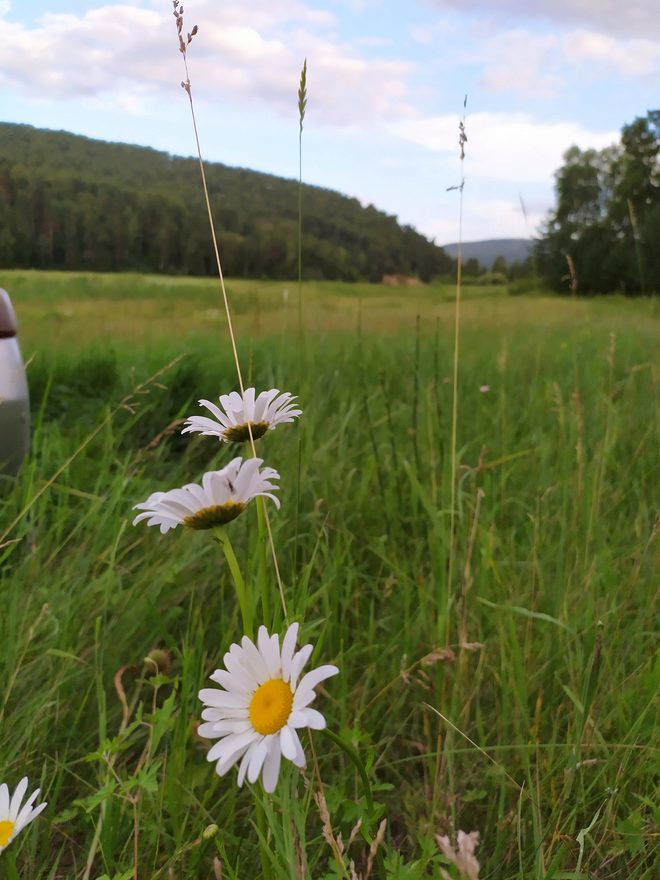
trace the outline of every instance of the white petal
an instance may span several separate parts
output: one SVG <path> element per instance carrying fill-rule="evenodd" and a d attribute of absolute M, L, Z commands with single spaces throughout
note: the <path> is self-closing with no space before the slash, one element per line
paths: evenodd
<path fill-rule="evenodd" d="M 278 510 L 280 509 L 281 505 L 280 499 L 270 493 L 266 492 L 260 492 L 254 494 L 259 496 L 266 497 L 272 500 Z M 254 495 L 250 497 L 255 497 Z"/>
<path fill-rule="evenodd" d="M 269 391 L 265 391 L 260 393 L 257 398 L 254 409 L 253 419 L 255 422 L 268 421 L 270 420 L 270 405 L 272 400 L 276 397 L 278 392 L 276 388 Z"/>
<path fill-rule="evenodd" d="M 295 742 L 292 735 L 294 730 L 287 725 L 281 728 L 279 734 L 280 746 L 283 756 L 290 760 L 294 759 L 297 751 Z"/>
<path fill-rule="evenodd" d="M 281 678 L 282 673 L 281 666 L 281 655 L 279 639 L 279 635 L 276 633 L 271 635 L 270 642 L 273 661 L 273 667 L 275 671 L 274 677 Z"/>
<path fill-rule="evenodd" d="M 236 500 L 246 502 L 250 500 L 255 493 L 251 491 L 253 481 L 258 472 L 259 465 L 262 463 L 262 459 L 252 458 L 244 462 L 234 484 Z"/>
<path fill-rule="evenodd" d="M 270 678 L 269 672 L 264 659 L 261 654 L 251 640 L 246 636 L 244 636 L 241 643 L 244 651 L 246 660 L 249 664 L 251 672 L 254 674 L 257 684 L 261 685 Z"/>
<path fill-rule="evenodd" d="M 301 690 L 299 687 L 294 694 L 293 709 L 298 710 L 302 710 L 312 702 L 316 697 L 316 692 L 313 690 Z"/>
<path fill-rule="evenodd" d="M 251 728 L 239 734 L 231 734 L 219 740 L 212 746 L 207 755 L 207 760 L 210 761 L 227 758 L 236 753 L 242 753 L 259 735 Z"/>
<path fill-rule="evenodd" d="M 312 729 L 319 730 L 325 729 L 326 723 L 324 716 L 316 710 L 311 708 L 306 708 L 296 713 L 296 718 L 302 715 L 305 719 L 305 726 L 306 726 Z"/>
<path fill-rule="evenodd" d="M 268 753 L 268 738 L 265 738 L 255 745 L 251 752 L 251 757 L 247 772 L 247 778 L 250 783 L 254 783 L 258 777 Z"/>
<path fill-rule="evenodd" d="M 0 786 L 0 821 L 7 819 L 9 810 L 9 803 L 10 801 L 8 788 L 6 784 L 2 783 Z"/>
<path fill-rule="evenodd" d="M 26 814 L 24 808 L 19 815 L 16 822 L 13 834 L 13 837 L 40 815 L 47 806 L 47 802 L 43 802 L 34 809 L 32 809 Z"/>
<path fill-rule="evenodd" d="M 222 505 L 234 498 L 232 490 L 233 481 L 225 469 L 222 471 L 212 472 L 209 477 L 208 489 L 213 505 Z"/>
<path fill-rule="evenodd" d="M 249 764 L 251 756 L 251 751 L 252 747 L 250 747 L 245 753 L 242 758 L 238 773 L 237 780 L 238 787 L 242 787 Z"/>
<path fill-rule="evenodd" d="M 209 410 L 222 426 L 226 426 L 231 423 L 221 409 L 214 403 L 208 400 L 200 399 L 199 404 Z M 204 417 L 195 417 L 199 419 Z"/>
<path fill-rule="evenodd" d="M 219 722 L 209 721 L 201 723 L 197 726 L 197 733 L 200 737 L 212 739 L 217 737 L 215 730 L 215 725 Z"/>
<path fill-rule="evenodd" d="M 198 725 L 197 732 L 199 736 L 210 739 L 214 739 L 231 734 L 244 732 L 248 730 L 252 727 L 248 719 L 243 720 L 231 720 L 209 721 Z"/>
<path fill-rule="evenodd" d="M 294 709 L 290 714 L 287 724 L 294 728 L 300 728 L 307 727 L 307 717 L 304 710 L 298 710 Z"/>
<path fill-rule="evenodd" d="M 275 790 L 279 775 L 281 759 L 281 754 L 279 746 L 278 738 L 274 737 L 274 742 L 271 746 L 269 753 L 264 762 L 262 778 L 265 791 L 271 793 Z"/>
<path fill-rule="evenodd" d="M 206 688 L 199 691 L 198 697 L 202 702 L 211 707 L 231 709 L 238 708 L 248 708 L 250 699 L 249 695 L 244 693 L 231 693 L 213 688 Z"/>
<path fill-rule="evenodd" d="M 224 655 L 224 661 L 226 669 L 234 676 L 243 683 L 246 691 L 250 693 L 256 689 L 257 683 L 253 675 L 245 658 L 244 651 L 237 645 L 232 645 L 231 651 Z"/>
<path fill-rule="evenodd" d="M 12 797 L 9 807 L 9 821 L 14 822 L 19 811 L 21 803 L 28 787 L 28 777 L 23 777 L 19 783 Z"/>
<path fill-rule="evenodd" d="M 295 745 L 296 753 L 292 759 L 293 764 L 301 768 L 306 766 L 306 762 L 305 755 L 297 733 L 294 729 L 291 729 L 291 733 L 294 744 Z"/>
<path fill-rule="evenodd" d="M 245 673 L 241 674 L 231 673 L 227 671 L 218 669 L 210 677 L 211 680 L 218 684 L 228 692 L 239 693 L 245 693 L 250 691 L 251 685 L 249 678 Z"/>
<path fill-rule="evenodd" d="M 30 796 L 20 810 L 15 820 L 16 829 L 19 830 L 25 824 L 25 820 L 32 810 L 32 805 L 40 794 L 40 790 L 38 787 Z"/>
<path fill-rule="evenodd" d="M 252 387 L 245 390 L 243 397 L 244 405 L 244 409 L 246 417 L 246 421 L 254 421 L 254 415 L 255 393 L 255 388 Z"/>
<path fill-rule="evenodd" d="M 290 682 L 291 689 L 295 691 L 299 675 L 302 669 L 309 659 L 313 651 L 313 645 L 307 644 L 294 655 L 291 665 Z"/>
<path fill-rule="evenodd" d="M 333 665 L 323 665 L 307 673 L 299 682 L 298 687 L 302 691 L 313 689 L 322 681 L 339 673 L 339 669 Z"/>
<path fill-rule="evenodd" d="M 289 626 L 283 640 L 281 654 L 282 676 L 285 681 L 289 681 L 291 667 L 291 663 L 295 649 L 297 636 L 299 627 L 299 623 L 295 622 Z"/>
<path fill-rule="evenodd" d="M 279 640 L 276 634 L 270 637 L 264 625 L 260 627 L 258 633 L 258 647 L 268 671 L 270 678 L 278 678 L 280 674 L 280 663 Z"/>
<path fill-rule="evenodd" d="M 245 747 L 223 757 L 218 760 L 215 767 L 216 773 L 220 776 L 225 775 L 228 771 L 242 756 L 248 747 Z"/>
<path fill-rule="evenodd" d="M 216 722 L 225 721 L 231 721 L 233 722 L 248 718 L 248 708 L 242 709 L 222 709 L 211 707 L 205 707 L 202 712 L 202 719 L 206 721 L 212 721 Z"/>

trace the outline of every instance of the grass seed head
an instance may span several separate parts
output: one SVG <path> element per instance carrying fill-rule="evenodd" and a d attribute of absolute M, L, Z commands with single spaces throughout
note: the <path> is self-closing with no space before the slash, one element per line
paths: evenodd
<path fill-rule="evenodd" d="M 306 84 L 307 70 L 307 63 L 305 58 L 301 73 L 298 94 L 299 123 L 300 133 L 302 133 L 307 101 L 307 88 Z"/>

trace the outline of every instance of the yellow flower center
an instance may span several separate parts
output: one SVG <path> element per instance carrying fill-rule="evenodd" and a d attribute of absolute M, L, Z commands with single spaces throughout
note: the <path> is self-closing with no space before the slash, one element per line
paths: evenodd
<path fill-rule="evenodd" d="M 237 443 L 248 441 L 250 437 L 250 429 L 254 440 L 261 438 L 267 431 L 269 427 L 269 422 L 244 422 L 246 423 L 225 428 L 224 435 L 228 441 Z"/>
<path fill-rule="evenodd" d="M 229 501 L 224 504 L 205 507 L 183 519 L 183 524 L 188 527 L 197 530 L 205 530 L 224 525 L 234 519 L 244 510 L 246 505 L 241 502 Z"/>
<path fill-rule="evenodd" d="M 0 846 L 4 847 L 8 845 L 9 842 L 14 829 L 14 823 L 5 819 L 0 822 Z"/>
<path fill-rule="evenodd" d="M 260 686 L 255 692 L 251 700 L 249 708 L 249 715 L 252 726 L 259 733 L 263 735 L 273 734 L 280 730 L 286 724 L 291 712 L 293 701 L 293 694 L 288 684 L 280 679 L 271 679 Z"/>

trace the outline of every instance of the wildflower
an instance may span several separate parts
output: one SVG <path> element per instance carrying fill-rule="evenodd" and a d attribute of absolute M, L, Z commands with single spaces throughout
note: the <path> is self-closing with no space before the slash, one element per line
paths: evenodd
<path fill-rule="evenodd" d="M 479 844 L 479 831 L 473 831 L 468 834 L 459 829 L 457 836 L 456 850 L 452 846 L 448 836 L 435 835 L 439 847 L 447 859 L 457 867 L 461 876 L 467 880 L 479 880 L 480 865 L 473 853 Z M 450 876 L 441 868 L 442 877 Z"/>
<path fill-rule="evenodd" d="M 295 652 L 298 624 L 294 623 L 288 628 L 280 647 L 278 634 L 269 635 L 264 626 L 259 627 L 257 645 L 244 635 L 240 645 L 233 643 L 224 657 L 225 669 L 216 670 L 210 678 L 225 689 L 207 688 L 199 691 L 199 697 L 205 705 L 202 716 L 205 722 L 198 727 L 199 736 L 219 740 L 209 750 L 207 760 L 216 762 L 216 771 L 221 777 L 239 760 L 238 785 L 242 787 L 245 777 L 253 784 L 262 772 L 263 785 L 266 792 L 273 792 L 277 784 L 282 755 L 299 767 L 305 767 L 305 756 L 296 730 L 305 727 L 319 730 L 327 726 L 324 717 L 317 711 L 309 707 L 316 695 L 314 688 L 322 681 L 338 673 L 337 667 L 330 665 L 321 666 L 299 677 L 313 650 L 310 644 Z"/>
<path fill-rule="evenodd" d="M 480 386 L 479 391 L 482 393 L 488 393 L 490 390 L 490 386 L 486 384 Z"/>
<path fill-rule="evenodd" d="M 16 788 L 12 797 L 10 799 L 8 787 L 4 782 L 0 786 L 0 854 L 19 833 L 25 827 L 43 811 L 47 805 L 46 801 L 35 808 L 32 806 L 40 793 L 40 789 L 36 789 L 21 808 L 21 804 L 28 787 L 28 777 L 23 777 Z"/>
<path fill-rule="evenodd" d="M 148 678 L 159 674 L 168 675 L 171 669 L 172 663 L 172 656 L 170 652 L 165 649 L 157 648 L 153 648 L 144 659 L 144 662 L 147 667 L 145 673 Z"/>
<path fill-rule="evenodd" d="M 278 509 L 280 505 L 279 499 L 270 492 L 279 488 L 270 481 L 279 479 L 279 473 L 270 467 L 259 469 L 263 459 L 253 458 L 244 461 L 239 457 L 233 459 L 224 469 L 205 473 L 201 484 L 187 484 L 182 488 L 152 493 L 147 500 L 134 508 L 142 511 L 133 520 L 134 525 L 147 518 L 147 525 L 158 525 L 162 534 L 181 524 L 193 529 L 211 529 L 225 524 L 237 517 L 254 497 L 261 495 L 272 499 Z"/>
<path fill-rule="evenodd" d="M 199 403 L 210 411 L 216 420 L 203 416 L 191 416 L 186 421 L 182 433 L 197 432 L 207 436 L 215 436 L 227 442 L 241 442 L 249 440 L 250 430 L 254 441 L 279 424 L 291 422 L 303 412 L 293 402 L 296 397 L 287 392 L 281 394 L 277 388 L 262 392 L 255 398 L 255 388 L 247 388 L 242 396 L 237 392 L 219 396 L 221 407 L 207 400 L 200 400 Z"/>

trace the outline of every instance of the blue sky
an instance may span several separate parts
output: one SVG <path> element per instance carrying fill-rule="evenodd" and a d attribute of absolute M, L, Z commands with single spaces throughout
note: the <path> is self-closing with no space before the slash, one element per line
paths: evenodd
<path fill-rule="evenodd" d="M 446 189 L 460 181 L 457 121 L 467 92 L 464 229 L 465 240 L 526 235 L 535 232 L 553 201 L 553 174 L 570 144 L 600 148 L 616 140 L 622 125 L 657 105 L 660 76 L 660 20 L 654 0 L 435 0 L 190 0 L 184 3 L 187 27 L 197 24 L 200 30 L 190 49 L 190 69 L 205 158 L 288 176 L 297 177 L 297 84 L 302 60 L 307 57 L 309 100 L 303 140 L 303 177 L 307 182 L 327 186 L 374 204 L 444 244 L 457 238 L 458 195 Z M 179 84 L 183 73 L 169 0 L 0 0 L 3 50 L 0 54 L 0 119 L 146 145 L 188 156 L 195 147 L 187 103 Z"/>

